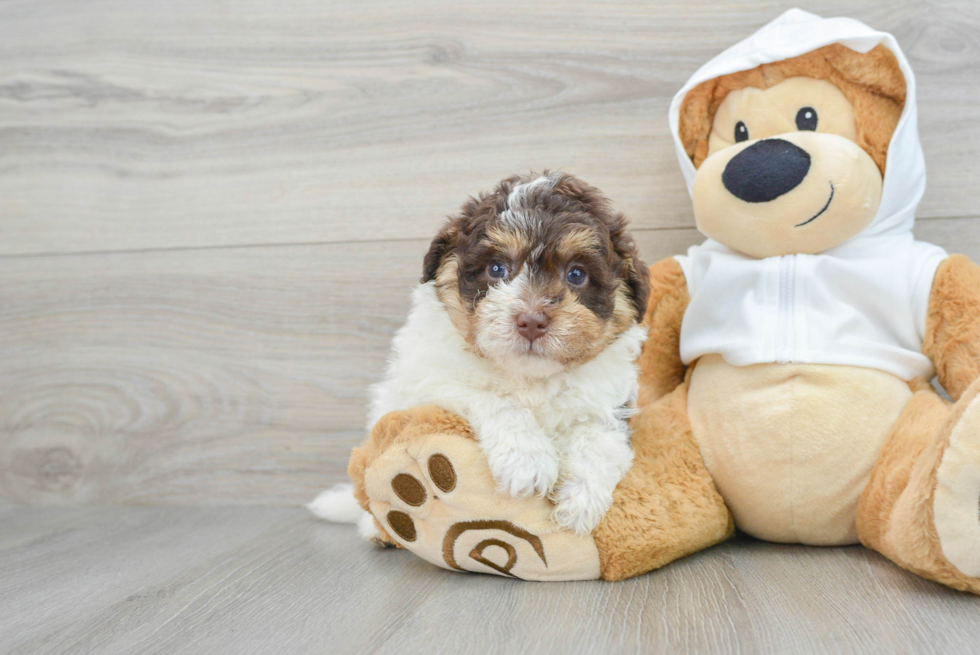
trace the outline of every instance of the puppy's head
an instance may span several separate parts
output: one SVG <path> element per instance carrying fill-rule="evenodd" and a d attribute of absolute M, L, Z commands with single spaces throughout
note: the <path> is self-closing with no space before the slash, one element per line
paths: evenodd
<path fill-rule="evenodd" d="M 506 370 L 533 377 L 547 377 L 592 359 L 616 337 L 643 318 L 649 293 L 649 278 L 646 265 L 639 259 L 624 216 L 614 212 L 601 192 L 569 174 L 545 172 L 542 176 L 516 176 L 503 181 L 493 191 L 469 200 L 438 234 L 425 257 L 422 282 L 435 281 L 436 289 L 454 324 L 474 352 Z"/>

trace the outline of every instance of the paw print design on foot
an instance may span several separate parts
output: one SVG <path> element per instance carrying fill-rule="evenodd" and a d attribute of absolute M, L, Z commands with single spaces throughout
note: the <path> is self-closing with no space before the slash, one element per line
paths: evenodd
<path fill-rule="evenodd" d="M 551 517 L 554 507 L 547 499 L 534 497 L 519 499 L 497 490 L 486 460 L 479 446 L 473 439 L 453 433 L 418 433 L 411 438 L 388 444 L 365 468 L 363 482 L 371 513 L 396 543 L 433 564 L 449 570 L 485 573 L 530 580 L 560 580 L 593 579 L 600 577 L 599 554 L 593 537 L 560 530 Z"/>

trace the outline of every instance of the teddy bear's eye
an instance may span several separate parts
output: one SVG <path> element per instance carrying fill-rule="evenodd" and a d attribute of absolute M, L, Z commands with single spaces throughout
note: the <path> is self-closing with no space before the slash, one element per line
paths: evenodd
<path fill-rule="evenodd" d="M 803 107 L 798 112 L 796 116 L 796 124 L 799 130 L 815 131 L 817 126 L 818 118 L 816 110 L 811 107 Z"/>
<path fill-rule="evenodd" d="M 735 126 L 734 133 L 734 138 L 736 143 L 746 141 L 749 139 L 749 134 L 748 130 L 746 126 L 743 121 L 738 121 Z"/>

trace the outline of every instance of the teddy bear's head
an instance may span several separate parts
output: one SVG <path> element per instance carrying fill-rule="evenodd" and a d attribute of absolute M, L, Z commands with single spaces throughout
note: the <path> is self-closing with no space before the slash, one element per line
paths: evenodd
<path fill-rule="evenodd" d="M 719 77 L 699 84 L 686 95 L 680 111 L 680 138 L 697 171 L 693 186 L 694 215 L 701 233 L 747 255 L 760 258 L 799 253 L 815 254 L 835 247 L 863 231 L 871 223 L 879 206 L 888 146 L 903 109 L 906 91 L 905 79 L 893 54 L 881 45 L 861 54 L 838 43 L 796 57 Z"/>

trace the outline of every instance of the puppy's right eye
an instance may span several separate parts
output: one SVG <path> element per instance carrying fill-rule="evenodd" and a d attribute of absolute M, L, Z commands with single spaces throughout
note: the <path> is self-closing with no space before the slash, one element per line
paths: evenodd
<path fill-rule="evenodd" d="M 582 286 L 587 281 L 588 277 L 584 270 L 579 267 L 575 267 L 567 272 L 566 279 L 567 281 L 574 286 Z"/>
<path fill-rule="evenodd" d="M 743 121 L 738 121 L 735 126 L 734 131 L 734 138 L 736 143 L 746 141 L 749 139 L 749 135 L 748 130 L 746 126 Z"/>
<path fill-rule="evenodd" d="M 507 266 L 500 262 L 493 262 L 487 267 L 487 272 L 490 277 L 496 279 L 501 279 L 507 276 L 508 272 Z"/>

